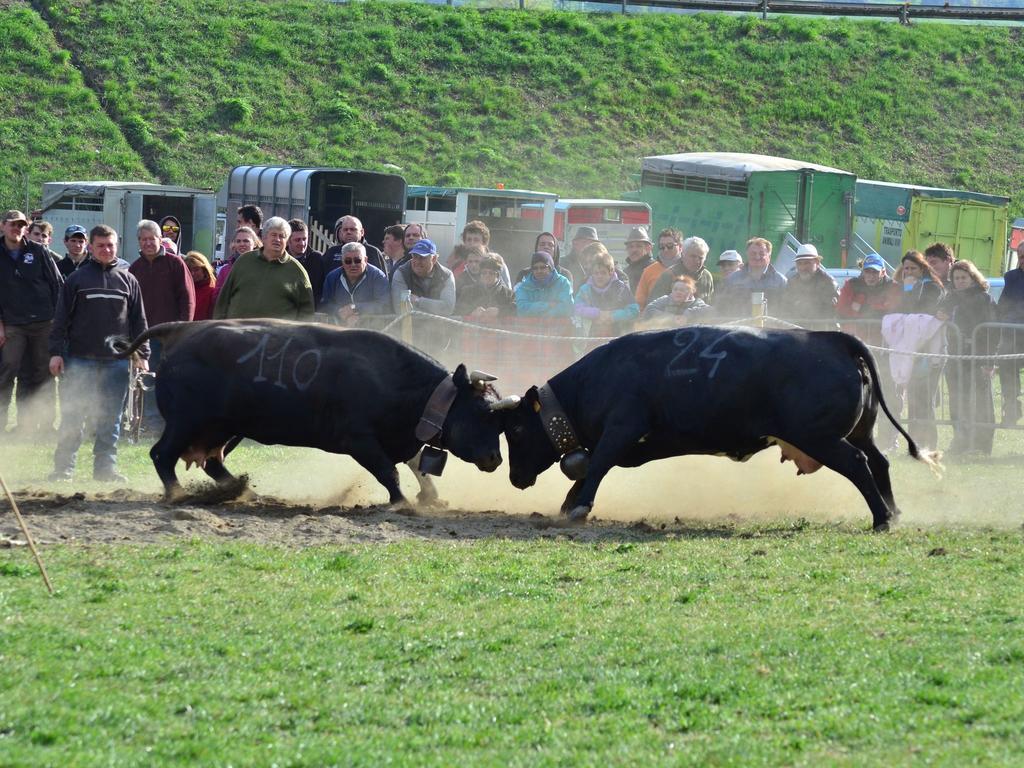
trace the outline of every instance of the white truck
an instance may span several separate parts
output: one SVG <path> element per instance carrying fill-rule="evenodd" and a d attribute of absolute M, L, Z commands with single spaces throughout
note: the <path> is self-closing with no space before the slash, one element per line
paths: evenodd
<path fill-rule="evenodd" d="M 165 216 L 174 215 L 181 224 L 180 251 L 197 250 L 213 259 L 217 240 L 217 206 L 215 193 L 211 190 L 138 182 L 114 181 L 58 181 L 44 183 L 42 205 L 33 214 L 50 222 L 55 227 L 51 249 L 64 255 L 63 233 L 68 226 L 79 225 L 88 230 L 99 224 L 107 224 L 119 234 L 119 256 L 130 262 L 137 257 L 136 225 L 143 218 L 159 222 Z"/>

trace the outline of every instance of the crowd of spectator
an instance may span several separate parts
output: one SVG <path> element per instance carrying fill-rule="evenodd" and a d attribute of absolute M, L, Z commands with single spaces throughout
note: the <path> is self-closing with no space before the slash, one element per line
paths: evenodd
<path fill-rule="evenodd" d="M 311 249 L 309 226 L 300 219 L 268 218 L 254 204 L 240 207 L 226 262 L 216 270 L 203 252 L 179 253 L 182 224 L 173 216 L 137 223 L 138 256 L 130 265 L 117 257 L 118 233 L 106 227 L 69 226 L 64 233 L 65 256 L 59 259 L 49 248 L 53 227 L 12 210 L 3 214 L 0 265 L 0 425 L 5 427 L 16 381 L 19 430 L 33 435 L 53 431 L 55 398 L 52 377 L 63 376 L 61 422 L 53 475 L 57 479 L 71 477 L 86 428 L 94 436 L 94 476 L 117 480 L 116 457 L 121 402 L 129 379 L 127 362 L 116 360 L 104 341 L 110 335 L 136 336 L 150 324 L 178 321 L 263 317 L 303 320 L 321 319 L 347 327 L 375 327 L 370 318 L 415 311 L 492 326 L 506 324 L 514 317 L 545 318 L 550 326 L 599 339 L 641 329 L 725 321 L 767 314 L 810 328 L 843 329 L 898 352 L 946 351 L 947 326 L 957 328 L 956 355 L 979 355 L 1024 351 L 1024 333 L 970 347 L 976 326 L 996 320 L 1024 324 L 1024 277 L 1021 266 L 1008 273 L 998 307 L 989 294 L 987 281 L 970 261 L 957 261 L 951 247 L 938 242 L 922 253 L 908 251 L 892 276 L 880 256 L 870 253 L 840 291 L 813 244 L 802 244 L 787 275 L 772 265 L 772 243 L 759 236 L 723 253 L 710 265 L 708 242 L 670 227 L 659 231 L 655 242 L 645 227 L 632 228 L 619 263 L 591 226 L 578 227 L 564 256 L 553 233 L 538 234 L 528 258 L 529 266 L 513 276 L 502 255 L 490 250 L 490 231 L 482 221 L 470 221 L 445 259 L 422 224 L 393 225 L 386 228 L 379 248 L 368 241 L 360 219 L 343 215 L 334 226 L 335 244 L 322 253 Z M 898 410 L 906 403 L 912 434 L 925 446 L 936 447 L 935 402 L 942 376 L 947 379 L 955 434 L 950 451 L 991 453 L 994 413 L 991 383 L 995 368 L 987 362 L 946 365 L 939 359 L 895 355 L 887 369 L 887 391 Z M 1020 420 L 1019 361 L 1000 366 L 1004 425 Z M 160 354 L 158 343 L 143 349 L 133 365 L 156 369 Z M 152 401 L 146 411 L 158 418 Z"/>

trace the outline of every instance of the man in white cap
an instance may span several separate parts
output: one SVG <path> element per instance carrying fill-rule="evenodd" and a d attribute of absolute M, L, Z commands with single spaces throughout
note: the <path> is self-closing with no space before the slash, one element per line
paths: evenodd
<path fill-rule="evenodd" d="M 738 251 L 734 250 L 726 250 L 720 254 L 717 263 L 718 274 L 716 277 L 716 283 L 723 283 L 728 276 L 742 267 L 743 263 L 742 257 Z"/>
<path fill-rule="evenodd" d="M 823 329 L 834 325 L 835 309 L 838 298 L 838 288 L 836 282 L 821 266 L 821 258 L 814 244 L 806 243 L 799 246 L 795 258 L 795 269 L 787 275 L 788 281 L 781 297 L 780 316 L 805 326 Z"/>
<path fill-rule="evenodd" d="M 643 271 L 654 262 L 653 253 L 653 242 L 650 238 L 646 228 L 638 226 L 633 228 L 625 241 L 626 251 L 626 261 L 623 266 L 623 270 L 628 278 L 630 286 L 634 294 L 639 283 Z"/>

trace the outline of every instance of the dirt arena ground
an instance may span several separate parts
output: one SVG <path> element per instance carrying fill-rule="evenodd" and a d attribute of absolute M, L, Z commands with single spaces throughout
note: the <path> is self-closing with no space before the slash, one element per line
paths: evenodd
<path fill-rule="evenodd" d="M 441 540 L 566 538 L 583 542 L 607 539 L 638 539 L 669 535 L 729 535 L 738 525 L 757 523 L 784 528 L 802 519 L 815 523 L 843 523 L 867 530 L 871 518 L 858 492 L 844 479 L 826 470 L 798 479 L 792 464 L 779 465 L 777 449 L 771 449 L 742 464 L 711 457 L 689 457 L 654 463 L 638 469 L 614 469 L 601 488 L 594 514 L 586 525 L 566 526 L 556 512 L 569 484 L 554 467 L 543 475 L 535 487 L 523 492 L 511 488 L 504 465 L 496 474 L 485 474 L 454 460 L 437 484 L 447 508 L 393 511 L 381 505 L 384 493 L 367 474 L 347 458 L 311 451 L 299 472 L 292 463 L 264 467 L 251 479 L 249 497 L 227 503 L 203 493 L 212 486 L 194 470 L 185 477 L 196 496 L 180 504 L 162 504 L 154 478 L 142 488 L 82 493 L 73 488 L 27 487 L 16 489 L 16 498 L 34 537 L 42 543 L 156 543 L 196 537 L 298 547 L 363 542 L 388 542 L 411 538 Z M 981 514 L 968 496 L 959 501 L 948 482 L 935 482 L 924 466 L 904 459 L 895 468 L 894 479 L 902 526 L 959 525 L 1014 525 L 995 513 Z M 0 514 L 0 543 L 23 539 L 12 514 Z M 410 473 L 402 467 L 403 488 L 411 499 L 417 488 Z"/>

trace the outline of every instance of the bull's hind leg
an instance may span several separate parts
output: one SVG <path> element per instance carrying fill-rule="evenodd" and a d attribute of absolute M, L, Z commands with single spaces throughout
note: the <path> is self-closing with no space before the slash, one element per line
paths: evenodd
<path fill-rule="evenodd" d="M 216 456 L 210 456 L 206 460 L 203 466 L 204 472 L 220 486 L 224 486 L 232 483 L 237 482 L 237 478 L 228 470 L 220 457 Z M 240 436 L 234 436 L 225 442 L 222 451 L 219 453 L 226 458 L 229 453 L 244 439 Z M 219 443 L 219 440 L 215 440 L 211 444 L 215 445 Z"/>
<path fill-rule="evenodd" d="M 178 459 L 187 448 L 192 438 L 192 432 L 168 422 L 162 435 L 152 447 L 150 451 L 150 455 L 157 473 L 164 485 L 164 501 L 174 501 L 184 496 L 184 491 L 178 480 L 175 469 Z"/>
<path fill-rule="evenodd" d="M 387 455 L 381 446 L 371 437 L 367 437 L 360 441 L 355 441 L 361 444 L 360 449 L 351 453 L 352 458 L 375 477 L 385 488 L 389 494 L 389 504 L 403 504 L 407 503 L 400 489 L 398 472 L 394 463 Z"/>
<path fill-rule="evenodd" d="M 854 484 L 867 502 L 873 518 L 873 529 L 877 531 L 887 530 L 893 514 L 881 491 L 871 470 L 869 459 L 862 450 L 843 439 L 831 441 L 814 443 L 803 441 L 795 445 L 809 456 L 830 469 L 844 476 Z M 888 494 L 891 499 L 891 486 Z"/>
<path fill-rule="evenodd" d="M 880 493 L 890 510 L 893 521 L 900 516 L 900 511 L 895 502 L 889 469 L 890 463 L 870 438 L 856 440 L 852 438 L 848 438 L 853 445 L 864 453 L 868 460 L 869 468 Z"/>

